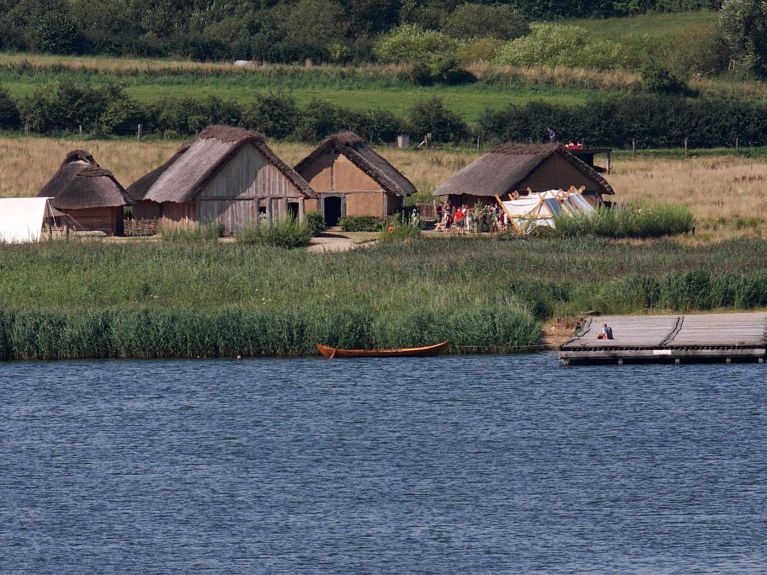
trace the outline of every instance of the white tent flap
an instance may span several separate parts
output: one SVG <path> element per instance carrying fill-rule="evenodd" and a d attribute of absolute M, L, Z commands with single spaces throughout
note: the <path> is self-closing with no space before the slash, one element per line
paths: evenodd
<path fill-rule="evenodd" d="M 584 197 L 579 192 L 566 192 L 559 190 L 551 190 L 546 192 L 534 193 L 512 200 L 500 202 L 507 216 L 513 223 L 516 229 L 527 234 L 537 227 L 541 226 L 555 228 L 555 216 L 565 215 L 569 216 L 592 213 L 594 209 Z"/>
<path fill-rule="evenodd" d="M 17 243 L 39 241 L 40 239 L 48 204 L 49 198 L 0 198 L 0 243 Z"/>

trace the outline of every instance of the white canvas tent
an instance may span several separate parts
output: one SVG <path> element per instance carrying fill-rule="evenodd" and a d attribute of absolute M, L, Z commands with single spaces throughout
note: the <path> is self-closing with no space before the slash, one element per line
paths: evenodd
<path fill-rule="evenodd" d="M 517 232 L 524 234 L 529 233 L 538 227 L 555 227 L 555 217 L 561 215 L 589 214 L 595 210 L 579 191 L 550 190 L 545 192 L 533 193 L 513 200 L 503 201 L 497 198 L 511 224 Z"/>
<path fill-rule="evenodd" d="M 57 215 L 55 210 L 49 204 L 50 197 L 36 198 L 0 198 L 0 243 L 19 243 L 40 241 L 44 227 L 47 225 L 47 219 Z"/>

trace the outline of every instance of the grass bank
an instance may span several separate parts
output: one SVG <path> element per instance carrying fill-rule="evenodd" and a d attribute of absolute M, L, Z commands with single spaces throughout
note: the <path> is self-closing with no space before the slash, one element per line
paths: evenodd
<path fill-rule="evenodd" d="M 5 302 L 0 319 L 0 358 L 160 357 L 292 356 L 310 354 L 316 340 L 347 347 L 399 347 L 450 339 L 452 352 L 513 352 L 533 349 L 541 343 L 541 321 L 591 310 L 607 313 L 654 311 L 691 311 L 724 308 L 748 309 L 767 305 L 767 242 L 741 240 L 703 246 L 685 246 L 672 241 L 626 243 L 589 238 L 564 240 L 422 239 L 407 242 L 385 242 L 371 249 L 333 254 L 310 254 L 303 251 L 234 244 L 56 242 L 36 245 L 0 246 L 0 301 Z"/>

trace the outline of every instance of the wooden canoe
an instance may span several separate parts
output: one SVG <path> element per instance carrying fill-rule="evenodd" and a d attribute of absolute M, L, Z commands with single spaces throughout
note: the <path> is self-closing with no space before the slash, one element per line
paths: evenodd
<path fill-rule="evenodd" d="M 448 346 L 448 340 L 437 344 L 428 346 L 411 348 L 385 349 L 348 349 L 336 348 L 317 343 L 316 347 L 320 354 L 330 359 L 337 358 L 362 357 L 413 357 L 434 356 L 443 352 Z"/>

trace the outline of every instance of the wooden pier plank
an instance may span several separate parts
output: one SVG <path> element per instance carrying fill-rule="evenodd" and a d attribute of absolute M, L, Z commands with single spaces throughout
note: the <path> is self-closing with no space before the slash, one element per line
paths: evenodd
<path fill-rule="evenodd" d="M 591 363 L 601 361 L 637 361 L 723 360 L 728 362 L 739 358 L 763 361 L 767 352 L 767 312 L 736 313 L 651 316 L 613 316 L 593 317 L 583 332 L 560 347 L 560 359 L 564 365 L 572 363 Z M 596 338 L 605 322 L 613 327 L 614 340 L 601 340 Z"/>

